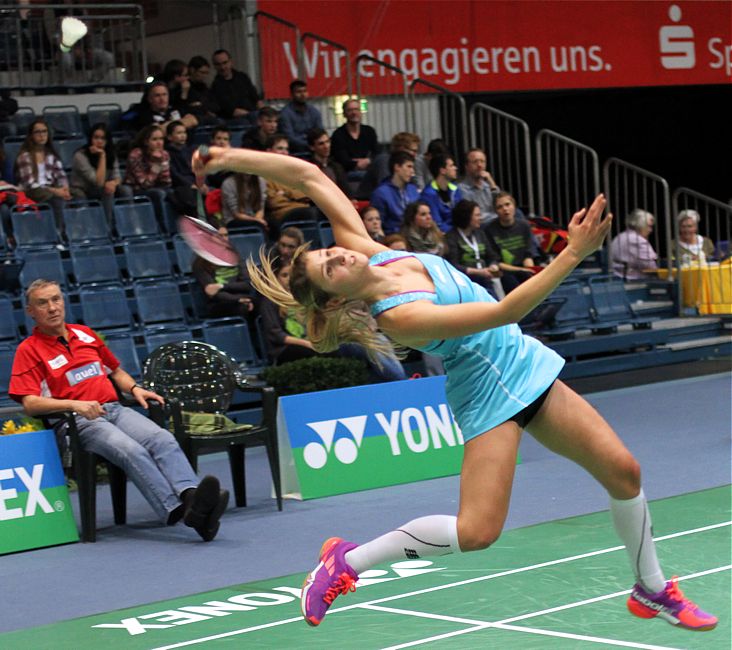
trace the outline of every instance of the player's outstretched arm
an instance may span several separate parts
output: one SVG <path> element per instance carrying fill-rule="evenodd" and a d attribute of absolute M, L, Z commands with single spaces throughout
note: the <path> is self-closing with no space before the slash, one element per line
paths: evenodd
<path fill-rule="evenodd" d="M 255 174 L 300 191 L 310 198 L 326 216 L 332 225 L 336 242 L 344 247 L 371 255 L 386 248 L 371 239 L 352 203 L 333 182 L 314 165 L 300 159 L 280 154 L 243 149 L 209 147 L 206 156 L 202 156 L 200 149 L 194 153 L 192 164 L 194 172 L 199 175 L 203 175 L 225 170 Z"/>

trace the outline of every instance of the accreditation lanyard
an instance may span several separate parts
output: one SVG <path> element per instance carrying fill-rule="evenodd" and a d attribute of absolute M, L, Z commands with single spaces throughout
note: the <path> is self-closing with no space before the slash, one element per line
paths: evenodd
<path fill-rule="evenodd" d="M 465 235 L 462 230 L 458 229 L 459 234 L 465 243 L 473 250 L 476 262 L 476 268 L 480 269 L 483 268 L 483 264 L 482 260 L 480 256 L 479 247 L 474 234 L 472 232 L 470 240 Z"/>

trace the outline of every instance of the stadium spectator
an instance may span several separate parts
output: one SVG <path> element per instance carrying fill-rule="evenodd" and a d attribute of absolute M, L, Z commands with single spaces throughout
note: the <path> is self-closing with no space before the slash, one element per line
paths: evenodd
<path fill-rule="evenodd" d="M 170 168 L 170 157 L 164 146 L 164 131 L 160 126 L 152 124 L 142 129 L 132 143 L 132 148 L 128 155 L 125 179 L 125 183 L 131 187 L 136 195 L 140 194 L 147 196 L 152 200 L 158 220 L 163 224 L 164 216 L 163 201 L 172 193 L 172 184 Z"/>
<path fill-rule="evenodd" d="M 657 269 L 657 255 L 648 238 L 654 226 L 655 219 L 653 214 L 645 210 L 636 208 L 626 217 L 626 230 L 622 232 L 612 240 L 610 251 L 613 268 L 613 274 L 626 280 L 636 280 L 648 277 L 646 271 L 653 271 Z"/>
<path fill-rule="evenodd" d="M 419 190 L 425 185 L 421 176 L 418 169 L 420 158 L 419 153 L 420 139 L 417 134 L 406 132 L 399 132 L 392 137 L 388 151 L 383 151 L 375 156 L 362 179 L 356 192 L 356 197 L 361 200 L 368 200 L 378 186 L 392 173 L 389 164 L 390 156 L 397 152 L 401 151 L 411 154 L 415 161 L 415 169 L 412 181 Z"/>
<path fill-rule="evenodd" d="M 400 150 L 391 155 L 389 161 L 389 168 L 391 172 L 391 177 L 386 179 L 376 188 L 371 197 L 370 202 L 380 213 L 383 229 L 386 234 L 397 232 L 401 229 L 404 213 L 407 205 L 419 199 L 419 192 L 416 186 L 410 182 L 414 173 L 414 158 L 412 154 Z"/>
<path fill-rule="evenodd" d="M 336 184 L 347 197 L 352 198 L 352 194 L 346 173 L 341 165 L 331 157 L 331 139 L 325 130 L 320 128 L 314 128 L 307 132 L 307 140 L 309 148 L 311 152 L 311 161 L 327 176 Z"/>
<path fill-rule="evenodd" d="M 381 217 L 377 208 L 372 205 L 367 205 L 359 211 L 360 216 L 369 235 L 374 241 L 383 242 L 385 237 L 382 227 Z"/>
<path fill-rule="evenodd" d="M 454 159 L 450 150 L 444 140 L 440 138 L 436 138 L 429 142 L 424 153 L 420 158 L 420 167 L 416 166 L 416 172 L 421 174 L 420 183 L 420 189 L 427 187 L 434 177 L 430 169 L 430 162 L 432 158 L 438 155 L 444 155 Z"/>
<path fill-rule="evenodd" d="M 278 122 L 278 112 L 273 108 L 269 106 L 264 106 L 258 111 L 257 118 L 257 127 L 247 130 L 242 137 L 241 144 L 242 147 L 265 152 L 267 139 L 277 132 Z"/>
<path fill-rule="evenodd" d="M 228 120 L 237 119 L 248 124 L 252 124 L 257 110 L 262 104 L 260 94 L 247 74 L 234 68 L 230 53 L 224 49 L 219 49 L 212 54 L 212 61 L 217 74 L 212 84 L 211 92 L 219 106 L 219 116 Z"/>
<path fill-rule="evenodd" d="M 272 181 L 267 181 L 265 217 L 270 226 L 270 237 L 278 238 L 280 227 L 289 221 L 297 221 L 302 220 L 314 222 L 318 220 L 319 212 L 313 205 L 311 200 L 303 193 L 286 185 Z M 289 155 L 288 139 L 284 134 L 278 133 L 268 139 L 266 151 L 283 155 Z"/>
<path fill-rule="evenodd" d="M 308 103 L 308 97 L 307 84 L 300 79 L 296 79 L 289 84 L 291 100 L 281 111 L 279 117 L 279 130 L 286 135 L 290 144 L 290 148 L 293 153 L 304 153 L 308 152 L 307 134 L 309 130 L 316 128 L 323 129 L 322 117 L 319 111 L 312 105 Z"/>
<path fill-rule="evenodd" d="M 457 203 L 452 212 L 452 219 L 453 227 L 445 236 L 446 251 L 444 256 L 456 268 L 467 275 L 473 281 L 483 286 L 496 298 L 493 280 L 501 276 L 497 256 L 485 233 L 481 229 L 482 211 L 478 203 L 467 199 L 463 199 Z"/>
<path fill-rule="evenodd" d="M 43 119 L 37 118 L 29 125 L 28 134 L 21 145 L 15 162 L 14 173 L 20 188 L 31 199 L 40 203 L 47 203 L 51 205 L 59 232 L 63 232 L 63 205 L 72 198 L 63 164 L 53 144 L 48 125 Z"/>
<path fill-rule="evenodd" d="M 457 167 L 452 157 L 446 154 L 436 154 L 430 158 L 429 165 L 430 172 L 434 179 L 422 191 L 420 199 L 426 202 L 430 207 L 433 219 L 442 232 L 447 232 L 452 226 L 452 210 L 462 197 L 461 192 L 455 182 L 457 178 Z"/>
<path fill-rule="evenodd" d="M 157 80 L 145 88 L 141 102 L 131 111 L 136 114 L 135 125 L 138 130 L 152 124 L 157 125 L 165 129 L 170 121 L 181 120 L 188 130 L 198 125 L 198 119 L 190 113 L 182 114 L 178 109 L 171 105 L 169 89 L 165 81 Z"/>
<path fill-rule="evenodd" d="M 240 259 L 238 265 L 233 267 L 216 265 L 197 255 L 192 262 L 192 273 L 203 290 L 206 297 L 206 308 L 208 317 L 212 318 L 238 316 L 251 319 L 254 314 L 253 290 L 250 282 L 249 275 L 244 262 Z M 219 235 L 228 238 L 228 229 L 222 226 L 218 228 Z"/>
<path fill-rule="evenodd" d="M 497 217 L 494 207 L 494 197 L 500 190 L 492 175 L 487 169 L 487 158 L 483 149 L 475 147 L 469 150 L 465 157 L 465 176 L 458 186 L 464 199 L 472 200 L 479 205 L 481 213 L 481 223 L 484 224 Z"/>
<path fill-rule="evenodd" d="M 190 83 L 187 93 L 181 92 L 181 98 L 190 113 L 197 117 L 203 123 L 213 123 L 218 122 L 218 114 L 221 108 L 208 85 L 208 79 L 210 72 L 209 62 L 202 56 L 193 56 L 188 63 L 188 70 Z"/>
<path fill-rule="evenodd" d="M 231 133 L 227 125 L 221 124 L 214 127 L 211 136 L 210 144 L 218 147 L 227 148 L 231 148 Z M 226 170 L 222 170 L 214 174 L 211 174 L 206 177 L 206 183 L 209 188 L 220 189 L 223 183 L 232 173 Z"/>
<path fill-rule="evenodd" d="M 445 246 L 443 234 L 437 226 L 432 217 L 429 204 L 421 200 L 417 200 L 407 206 L 404 212 L 404 219 L 401 233 L 407 242 L 407 249 L 413 252 L 422 253 L 428 253 L 442 256 L 445 251 Z"/>
<path fill-rule="evenodd" d="M 266 182 L 259 176 L 243 173 L 235 173 L 226 178 L 221 186 L 223 215 L 224 225 L 228 228 L 232 229 L 238 226 L 260 226 L 266 233 L 269 229 L 269 225 L 264 217 L 264 212 L 266 192 Z"/>
<path fill-rule="evenodd" d="M 332 154 L 335 159 L 349 175 L 349 180 L 357 180 L 363 177 L 369 165 L 378 152 L 378 138 L 375 130 L 371 127 L 362 123 L 361 101 L 356 98 L 350 98 L 343 103 L 343 113 L 347 121 L 332 133 Z"/>
<path fill-rule="evenodd" d="M 304 233 L 298 228 L 294 226 L 290 226 L 283 229 L 272 250 L 273 254 L 280 258 L 283 262 L 287 262 L 291 261 L 295 250 L 305 243 Z"/>
<path fill-rule="evenodd" d="M 87 144 L 74 153 L 71 164 L 70 184 L 72 196 L 76 198 L 95 199 L 101 201 L 110 227 L 113 223 L 113 206 L 115 197 L 130 197 L 133 193 L 130 187 L 122 184 L 122 178 L 113 140 L 106 124 L 100 122 L 91 127 Z"/>
<path fill-rule="evenodd" d="M 19 345 L 15 355 L 9 389 L 10 397 L 22 404 L 27 415 L 36 416 L 63 411 L 73 411 L 83 447 L 119 465 L 140 491 L 163 523 L 173 525 L 183 518 L 185 524 L 194 528 L 205 541 L 211 541 L 218 531 L 220 518 L 227 506 L 229 494 L 220 488 L 218 479 L 210 475 L 200 481 L 173 436 L 133 409 L 120 405 L 115 387 L 128 393 L 145 409 L 149 399 L 163 404 L 163 398 L 137 384 L 95 332 L 86 326 L 66 323 L 63 293 L 56 282 L 40 279 L 32 282 L 26 291 L 28 313 L 36 323 L 32 334 Z"/>
<path fill-rule="evenodd" d="M 534 274 L 535 263 L 532 254 L 533 238 L 530 226 L 526 220 L 517 218 L 516 211 L 516 202 L 512 195 L 507 192 L 500 192 L 496 195 L 494 205 L 498 218 L 488 223 L 483 229 L 489 239 L 489 242 L 499 256 L 499 267 L 501 271 L 501 284 L 505 293 L 508 293 Z"/>
<path fill-rule="evenodd" d="M 10 89 L 2 88 L 0 91 L 0 142 L 6 136 L 12 136 L 17 134 L 17 127 L 11 117 L 17 112 L 18 104 L 16 100 L 10 96 Z"/>
<path fill-rule="evenodd" d="M 698 230 L 700 215 L 696 210 L 686 209 L 679 212 L 677 216 L 678 230 L 678 240 L 672 241 L 672 255 L 675 259 L 678 250 L 681 265 L 704 264 L 715 256 L 715 246 L 710 238 L 699 235 Z"/>
<path fill-rule="evenodd" d="M 193 152 L 193 148 L 187 144 L 188 134 L 186 129 L 181 121 L 174 121 L 169 123 L 166 129 L 165 151 L 169 154 L 171 183 L 173 190 L 169 197 L 179 214 L 195 215 L 199 213 L 199 194 L 204 197 L 210 190 L 206 183 L 196 177 L 191 168 L 191 160 Z"/>
<path fill-rule="evenodd" d="M 403 235 L 399 233 L 393 233 L 385 236 L 382 242 L 384 245 L 393 250 L 399 250 L 404 251 L 408 250 L 407 246 L 407 242 Z"/>

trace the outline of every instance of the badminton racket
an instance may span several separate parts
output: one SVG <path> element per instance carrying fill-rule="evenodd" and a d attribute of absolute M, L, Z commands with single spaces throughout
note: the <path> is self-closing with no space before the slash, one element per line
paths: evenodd
<path fill-rule="evenodd" d="M 235 247 L 211 225 L 199 219 L 185 215 L 180 218 L 178 222 L 179 231 L 186 242 L 194 252 L 204 259 L 218 266 L 234 267 L 239 265 L 240 257 Z"/>

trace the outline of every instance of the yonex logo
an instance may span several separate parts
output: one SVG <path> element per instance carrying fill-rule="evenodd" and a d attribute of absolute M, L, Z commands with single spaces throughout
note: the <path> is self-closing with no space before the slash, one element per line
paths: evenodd
<path fill-rule="evenodd" d="M 303 457 L 308 466 L 314 469 L 321 469 L 326 463 L 332 448 L 337 459 L 344 464 L 351 464 L 356 460 L 363 438 L 368 415 L 359 415 L 359 416 L 307 423 L 308 427 L 318 435 L 322 443 L 310 442 L 303 448 Z M 337 428 L 339 423 L 348 430 L 352 438 L 344 437 L 334 441 Z"/>
<path fill-rule="evenodd" d="M 41 490 L 41 486 L 44 464 L 35 464 L 30 475 L 24 467 L 9 468 L 0 470 L 0 521 L 32 516 L 36 513 L 36 509 L 40 507 L 43 512 L 48 513 L 55 511 Z M 8 508 L 6 502 L 18 498 L 17 490 L 13 488 L 3 489 L 2 482 L 12 480 L 15 474 L 27 488 L 28 494 L 25 511 L 21 508 Z"/>

